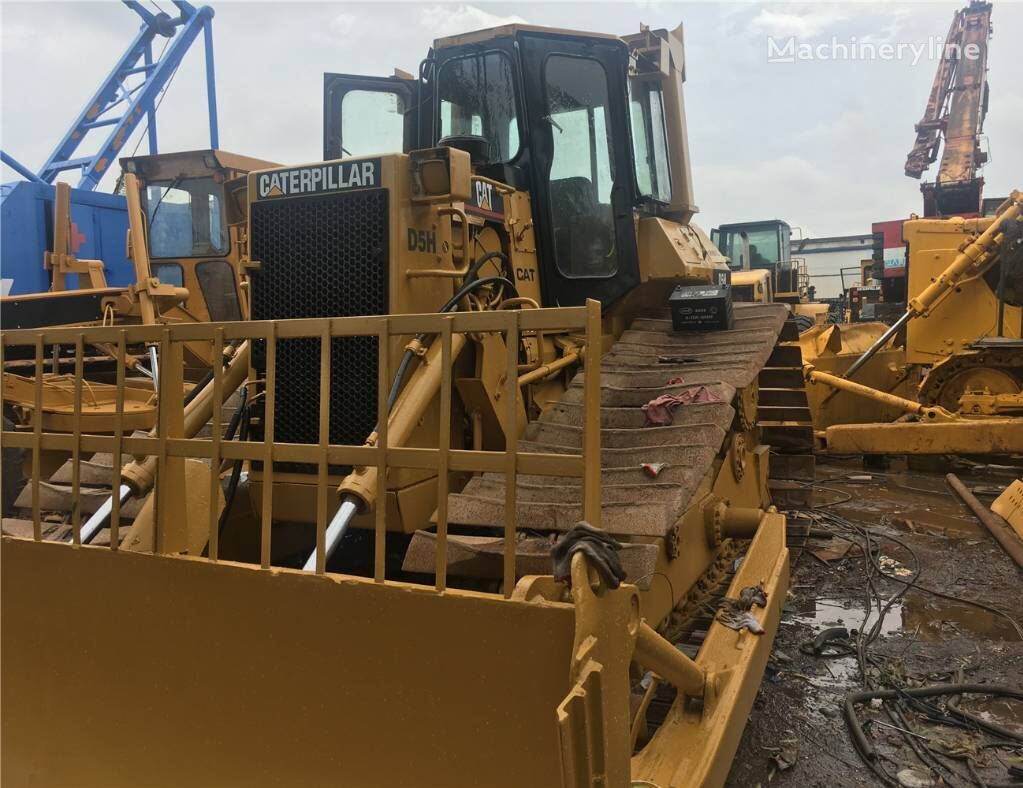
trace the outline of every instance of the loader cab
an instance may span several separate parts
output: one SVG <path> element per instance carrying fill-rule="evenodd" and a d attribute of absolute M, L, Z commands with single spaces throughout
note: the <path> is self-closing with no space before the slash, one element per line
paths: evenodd
<path fill-rule="evenodd" d="M 711 239 L 719 249 L 729 260 L 729 266 L 732 270 L 747 271 L 754 269 L 773 269 L 791 260 L 790 250 L 791 228 L 786 222 L 778 220 L 727 224 L 712 230 Z"/>
<path fill-rule="evenodd" d="M 791 226 L 780 220 L 726 224 L 712 230 L 710 239 L 728 259 L 730 268 L 734 271 L 766 270 L 772 279 L 775 300 L 793 303 L 799 302 L 808 296 L 808 284 L 804 263 L 793 259 L 791 255 Z"/>
<path fill-rule="evenodd" d="M 627 42 L 619 37 L 517 25 L 511 25 L 437 40 L 415 78 L 399 72 L 387 79 L 327 73 L 324 86 L 324 157 L 328 159 L 446 146 L 469 151 L 477 182 L 495 181 L 530 194 L 544 304 L 573 306 L 593 297 L 608 306 L 640 282 L 636 227 L 637 214 L 687 221 L 693 211 L 688 166 L 681 112 L 681 34 L 645 30 Z"/>

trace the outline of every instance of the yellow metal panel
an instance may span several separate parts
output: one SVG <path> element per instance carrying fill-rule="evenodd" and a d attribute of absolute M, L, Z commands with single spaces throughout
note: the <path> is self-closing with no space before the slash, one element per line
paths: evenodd
<path fill-rule="evenodd" d="M 1011 453 L 1023 451 L 1023 419 L 964 419 L 953 422 L 937 423 L 906 423 L 829 426 L 826 432 L 828 451 L 839 454 L 968 454 Z"/>
<path fill-rule="evenodd" d="M 1017 479 L 1003 491 L 991 505 L 991 510 L 1006 520 L 1020 538 L 1023 539 L 1023 480 Z"/>
<path fill-rule="evenodd" d="M 574 624 L 573 607 L 400 585 L 163 556 L 151 556 L 5 538 L 2 545 L 3 755 L 4 784 L 86 788 L 117 785 L 179 786 L 414 786 L 418 788 L 560 786 L 560 759 L 554 711 L 567 693 Z"/>
<path fill-rule="evenodd" d="M 912 364 L 933 364 L 963 349 L 982 336 L 994 334 L 997 311 L 997 297 L 985 279 L 980 277 L 966 280 L 933 308 L 928 316 L 911 320 L 907 328 L 907 361 Z M 911 298 L 918 296 L 954 262 L 964 244 L 990 224 L 991 219 L 965 220 L 956 218 L 945 220 L 923 219 L 905 222 L 903 233 L 909 249 L 908 292 Z M 1006 304 L 1004 320 L 1006 336 L 1019 338 L 1023 309 Z"/>

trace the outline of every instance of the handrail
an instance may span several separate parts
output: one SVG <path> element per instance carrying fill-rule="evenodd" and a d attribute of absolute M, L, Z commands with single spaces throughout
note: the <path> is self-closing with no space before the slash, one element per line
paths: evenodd
<path fill-rule="evenodd" d="M 163 532 L 185 528 L 174 519 L 175 506 L 180 506 L 180 489 L 169 495 L 166 482 L 187 458 L 206 460 L 215 469 L 224 461 L 262 462 L 263 491 L 260 565 L 270 568 L 272 503 L 275 462 L 306 463 L 319 468 L 311 483 L 317 494 L 317 547 L 324 546 L 330 497 L 335 485 L 328 480 L 329 466 L 346 465 L 375 469 L 375 502 L 385 501 L 387 470 L 402 468 L 507 474 L 504 595 L 510 597 L 515 583 L 516 478 L 519 473 L 582 477 L 583 517 L 597 526 L 600 517 L 599 434 L 599 375 L 601 328 L 599 303 L 591 301 L 582 307 L 411 315 L 395 315 L 146 326 L 81 327 L 2 331 L 0 349 L 5 356 L 14 347 L 27 347 L 34 356 L 34 396 L 31 431 L 5 430 L 0 434 L 4 447 L 28 449 L 32 459 L 31 495 L 34 540 L 41 540 L 40 472 L 43 451 L 68 451 L 76 460 L 92 452 L 110 452 L 115 458 L 110 485 L 117 491 L 123 483 L 120 457 L 156 457 L 158 469 L 153 487 L 156 497 L 153 544 L 158 553 L 188 552 Z M 232 342 L 263 341 L 270 366 L 277 341 L 299 338 L 318 339 L 326 349 L 336 337 L 376 336 L 380 352 L 378 388 L 385 403 L 390 379 L 388 351 L 392 337 L 425 334 L 439 336 L 440 412 L 445 419 L 451 418 L 453 336 L 498 333 L 508 338 L 504 397 L 514 426 L 518 375 L 519 338 L 523 331 L 566 332 L 585 340 L 583 347 L 599 350 L 583 354 L 587 367 L 582 450 L 579 455 L 520 451 L 515 434 L 507 436 L 505 449 L 498 451 L 450 447 L 444 440 L 425 448 L 388 444 L 384 428 L 373 445 L 332 444 L 322 399 L 318 443 L 303 444 L 276 442 L 267 423 L 263 440 L 221 440 L 217 430 L 213 437 L 185 437 L 196 432 L 183 423 L 183 398 L 168 395 L 163 383 L 180 379 L 183 360 L 180 349 L 185 343 L 204 340 L 221 348 Z M 42 429 L 43 378 L 50 345 L 74 346 L 76 367 L 82 370 L 85 347 L 105 342 L 118 348 L 155 343 L 161 347 L 161 391 L 156 429 L 147 437 L 125 435 L 124 384 L 117 386 L 113 434 L 86 433 L 79 418 L 69 434 Z M 216 420 L 230 391 L 219 369 L 202 392 Z M 385 507 L 377 504 L 375 580 L 384 582 Z M 217 506 L 210 505 L 207 560 L 217 561 Z M 264 392 L 270 422 L 276 388 L 287 381 L 274 381 L 269 366 Z M 446 549 L 446 505 L 438 505 L 438 552 Z M 320 391 L 330 374 L 330 352 L 320 352 Z M 437 591 L 446 589 L 446 566 L 438 556 Z M 73 473 L 71 496 L 77 500 L 81 491 L 80 473 Z M 124 381 L 124 352 L 117 352 L 117 381 Z M 81 524 L 74 520 L 74 542 L 81 541 Z M 324 561 L 317 561 L 316 574 L 325 573 Z M 115 519 L 121 502 L 116 495 L 113 505 Z M 441 421 L 440 436 L 451 428 Z M 76 393 L 76 408 L 81 409 L 81 396 Z M 119 548 L 112 536 L 110 550 Z"/>

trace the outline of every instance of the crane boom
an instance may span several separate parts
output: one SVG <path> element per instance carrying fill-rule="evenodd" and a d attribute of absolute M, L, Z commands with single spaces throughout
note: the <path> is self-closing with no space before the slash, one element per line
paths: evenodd
<path fill-rule="evenodd" d="M 970 5 L 956 12 L 946 38 L 922 120 L 916 126 L 916 141 L 907 158 L 905 174 L 918 179 L 938 157 L 939 148 L 944 144 L 936 182 L 922 184 L 925 217 L 980 212 L 983 178 L 977 173 L 988 157 L 978 143 L 988 105 L 987 65 L 988 43 L 991 33 L 991 2 L 973 0 Z"/>

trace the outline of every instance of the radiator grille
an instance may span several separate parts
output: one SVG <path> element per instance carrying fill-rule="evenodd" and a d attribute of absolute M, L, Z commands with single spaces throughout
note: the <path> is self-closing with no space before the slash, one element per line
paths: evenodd
<path fill-rule="evenodd" d="M 251 255 L 261 266 L 252 275 L 252 318 L 256 320 L 384 314 L 387 310 L 388 276 L 388 193 L 384 188 L 322 196 L 255 202 L 251 208 Z M 361 445 L 376 424 L 377 373 L 377 341 L 374 336 L 331 339 L 330 442 Z M 319 339 L 278 340 L 276 366 L 275 441 L 292 443 L 318 443 L 319 406 Z M 255 368 L 265 371 L 265 347 L 256 346 L 253 357 Z M 275 470 L 313 472 L 316 468 L 275 463 Z"/>

